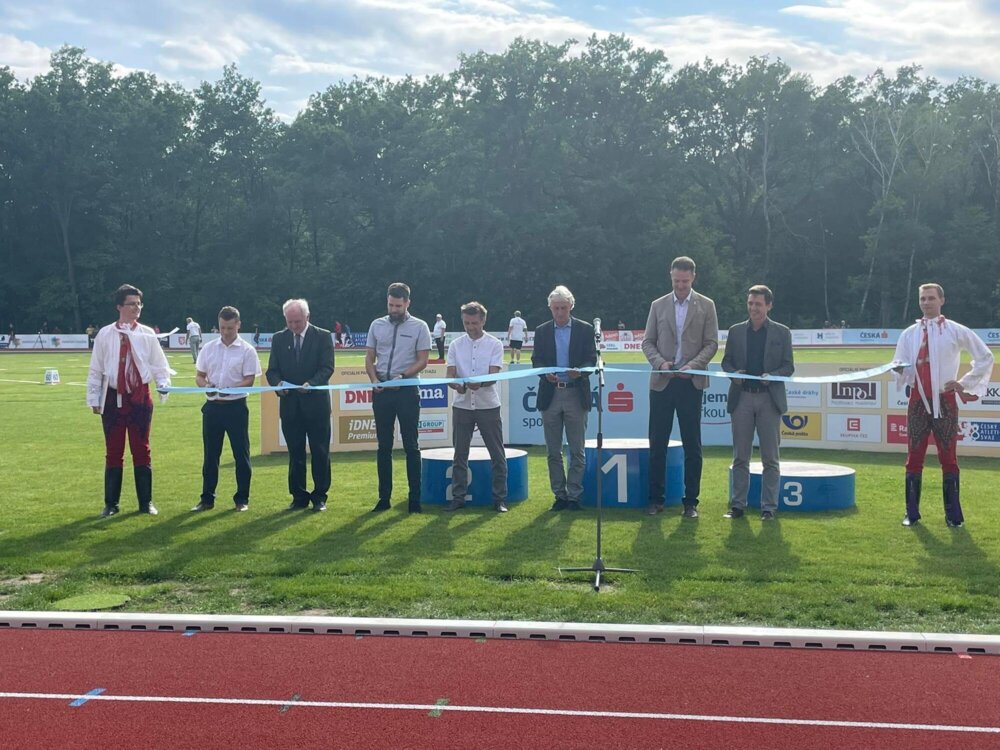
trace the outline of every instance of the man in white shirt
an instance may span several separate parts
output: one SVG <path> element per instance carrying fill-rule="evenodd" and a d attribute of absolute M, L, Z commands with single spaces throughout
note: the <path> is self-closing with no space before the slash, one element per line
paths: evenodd
<path fill-rule="evenodd" d="M 521 316 L 521 312 L 517 309 L 509 322 L 508 333 L 508 339 L 510 348 L 511 364 L 520 363 L 520 357 L 526 330 L 526 322 Z"/>
<path fill-rule="evenodd" d="M 898 384 L 910 387 L 907 415 L 908 449 L 905 483 L 906 514 L 901 525 L 912 526 L 921 518 L 919 508 L 924 461 L 930 436 L 934 436 L 943 477 L 943 498 L 946 522 L 949 527 L 960 527 L 965 523 L 960 500 L 959 471 L 956 449 L 958 434 L 958 398 L 964 403 L 976 400 L 984 394 L 990 380 L 994 361 L 993 354 L 973 331 L 962 325 L 946 319 L 941 313 L 945 299 L 941 285 L 932 283 L 919 286 L 918 300 L 923 317 L 901 333 L 893 359 L 908 366 L 895 368 Z M 971 354 L 971 368 L 961 379 L 957 378 L 962 350 Z"/>
<path fill-rule="evenodd" d="M 458 394 L 453 402 L 453 428 L 454 462 L 452 471 L 451 500 L 445 510 L 454 511 L 465 506 L 468 484 L 468 458 L 474 430 L 478 428 L 491 458 L 493 506 L 496 512 L 507 513 L 507 468 L 502 432 L 501 401 L 496 381 L 449 384 Z M 484 332 L 487 310 L 481 303 L 471 301 L 460 309 L 465 334 L 456 339 L 448 349 L 447 378 L 471 378 L 500 372 L 503 365 L 503 346 L 499 339 Z"/>
<path fill-rule="evenodd" d="M 202 339 L 202 333 L 200 325 L 189 316 L 186 321 L 187 338 L 194 364 L 196 364 L 201 347 Z"/>
<path fill-rule="evenodd" d="M 140 513 L 157 515 L 158 511 L 152 503 L 152 476 L 149 438 L 153 408 L 149 385 L 153 381 L 159 389 L 169 387 L 171 370 L 154 331 L 138 322 L 143 305 L 141 290 L 125 283 L 115 291 L 114 300 L 120 317 L 116 323 L 102 327 L 95 337 L 87 381 L 87 403 L 95 414 L 101 414 L 106 446 L 103 518 L 118 514 L 123 475 L 125 441 L 127 436 L 132 458 L 135 484 Z M 163 394 L 161 403 L 167 399 Z"/>
<path fill-rule="evenodd" d="M 438 359 L 443 361 L 445 357 L 445 350 L 444 350 L 446 330 L 446 324 L 441 313 L 437 313 L 436 318 L 432 333 L 433 339 L 438 352 Z"/>
<path fill-rule="evenodd" d="M 198 512 L 213 509 L 215 501 L 220 461 L 224 439 L 228 435 L 234 459 L 237 488 L 233 498 L 237 511 L 247 511 L 252 471 L 250 458 L 249 417 L 246 394 L 224 394 L 209 392 L 202 408 L 203 462 L 203 487 L 199 503 L 191 511 Z M 255 347 L 238 336 L 241 323 L 239 310 L 226 305 L 219 311 L 218 322 L 221 338 L 210 341 L 200 352 L 196 365 L 196 384 L 202 388 L 235 388 L 252 386 L 262 371 Z"/>

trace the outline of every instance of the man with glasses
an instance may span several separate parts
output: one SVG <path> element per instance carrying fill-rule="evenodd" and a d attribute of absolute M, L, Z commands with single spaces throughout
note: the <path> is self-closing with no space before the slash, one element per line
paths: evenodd
<path fill-rule="evenodd" d="M 132 458 L 135 485 L 140 514 L 158 515 L 152 501 L 152 476 L 149 438 L 153 408 L 149 385 L 153 381 L 159 389 L 169 387 L 171 370 L 154 331 L 138 322 L 143 305 L 141 291 L 133 285 L 124 284 L 115 291 L 114 300 L 119 315 L 118 322 L 102 327 L 95 337 L 87 383 L 87 405 L 102 418 L 106 447 L 103 518 L 118 514 L 123 477 L 125 440 L 127 436 Z M 166 400 L 166 395 L 161 395 L 161 403 Z"/>

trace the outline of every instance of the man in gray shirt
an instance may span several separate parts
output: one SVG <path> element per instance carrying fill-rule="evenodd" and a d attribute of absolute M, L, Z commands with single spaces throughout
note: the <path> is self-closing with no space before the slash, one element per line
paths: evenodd
<path fill-rule="evenodd" d="M 418 442 L 418 425 L 420 409 L 420 397 L 418 386 L 391 386 L 391 381 L 416 377 L 427 365 L 431 344 L 430 331 L 425 321 L 409 315 L 410 289 L 405 283 L 395 282 L 388 287 L 387 302 L 388 315 L 374 320 L 369 328 L 366 346 L 365 367 L 371 382 L 385 384 L 374 389 L 373 406 L 378 444 L 377 461 L 379 499 L 372 512 L 388 510 L 391 506 L 392 482 L 392 454 L 395 426 L 398 421 L 406 458 L 408 485 L 408 510 L 412 513 L 421 513 L 421 459 Z"/>

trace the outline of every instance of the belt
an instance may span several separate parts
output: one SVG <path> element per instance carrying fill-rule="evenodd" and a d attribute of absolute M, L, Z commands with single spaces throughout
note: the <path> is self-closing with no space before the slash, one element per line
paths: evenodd
<path fill-rule="evenodd" d="M 768 390 L 768 385 L 763 383 L 744 381 L 742 388 L 745 392 L 760 393 Z"/>
<path fill-rule="evenodd" d="M 555 383 L 555 387 L 561 389 L 578 387 L 580 381 L 559 381 Z"/>

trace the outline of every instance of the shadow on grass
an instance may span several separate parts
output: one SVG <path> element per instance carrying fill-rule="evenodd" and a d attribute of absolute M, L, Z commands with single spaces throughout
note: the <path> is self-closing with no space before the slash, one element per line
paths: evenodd
<path fill-rule="evenodd" d="M 965 591 L 970 594 L 996 597 L 997 582 L 1000 578 L 1000 568 L 987 556 L 973 539 L 966 526 L 958 528 L 946 528 L 950 537 L 949 541 L 943 541 L 932 533 L 922 521 L 911 528 L 927 553 L 927 557 L 920 561 L 922 567 L 929 576 L 947 576 L 963 583 Z"/>
<path fill-rule="evenodd" d="M 730 528 L 718 556 L 718 563 L 731 571 L 741 572 L 741 577 L 770 580 L 783 578 L 797 571 L 801 563 L 800 558 L 792 553 L 791 546 L 784 538 L 782 531 L 782 521 L 780 517 L 772 521 L 760 522 L 759 531 L 755 531 L 755 522 L 745 515 L 743 518 L 730 521 Z"/>
<path fill-rule="evenodd" d="M 634 567 L 640 568 L 647 576 L 671 583 L 679 579 L 691 576 L 696 571 L 706 567 L 707 561 L 701 551 L 698 535 L 701 523 L 696 520 L 679 518 L 680 506 L 669 506 L 662 514 L 654 516 L 641 515 L 640 523 L 633 547 Z M 672 525 L 670 532 L 665 534 L 665 527 Z"/>
<path fill-rule="evenodd" d="M 512 506 L 511 514 L 516 513 L 534 514 L 527 522 L 503 535 L 499 535 L 492 546 L 484 550 L 485 575 L 503 581 L 509 581 L 523 575 L 530 576 L 529 567 L 541 568 L 534 573 L 546 577 L 557 577 L 564 546 L 575 523 L 595 521 L 590 513 L 540 511 L 531 509 L 528 505 L 531 501 L 530 497 L 526 502 Z M 593 560 L 581 551 L 580 559 L 571 564 L 588 564 Z"/>

